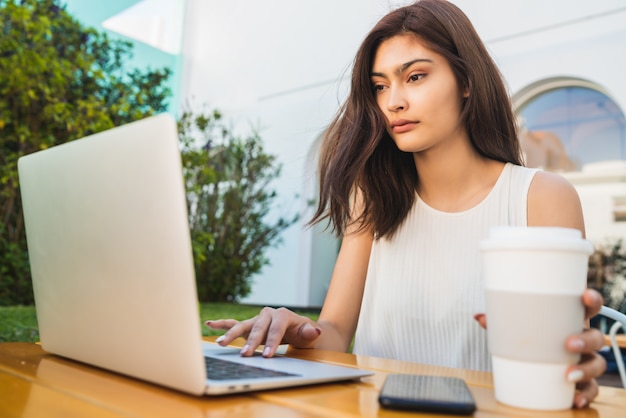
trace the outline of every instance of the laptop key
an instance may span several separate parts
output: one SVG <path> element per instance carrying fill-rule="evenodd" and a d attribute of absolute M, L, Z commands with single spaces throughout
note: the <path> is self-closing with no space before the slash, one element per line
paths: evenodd
<path fill-rule="evenodd" d="M 291 376 L 296 376 L 298 375 L 278 371 L 251 366 L 211 357 L 205 357 L 207 375 L 210 379 L 217 380 L 225 380 L 249 378 L 265 378 Z"/>

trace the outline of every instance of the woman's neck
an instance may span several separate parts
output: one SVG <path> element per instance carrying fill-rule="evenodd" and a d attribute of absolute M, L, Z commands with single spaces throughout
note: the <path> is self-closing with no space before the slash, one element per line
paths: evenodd
<path fill-rule="evenodd" d="M 497 181 L 504 167 L 504 163 L 486 158 L 478 154 L 468 142 L 467 145 L 445 150 L 413 154 L 418 174 L 418 193 L 423 201 L 435 209 L 446 212 L 461 212 L 472 208 L 482 201 L 489 193 Z"/>

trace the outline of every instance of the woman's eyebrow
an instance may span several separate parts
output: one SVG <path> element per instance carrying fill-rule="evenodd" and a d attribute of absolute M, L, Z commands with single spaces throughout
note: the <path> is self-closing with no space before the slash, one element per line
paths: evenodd
<path fill-rule="evenodd" d="M 418 62 L 424 62 L 433 63 L 433 60 L 425 58 L 418 58 L 413 60 L 412 60 L 403 64 L 399 65 L 394 72 L 396 74 L 400 74 L 412 65 Z M 386 77 L 385 73 L 373 72 L 371 74 L 372 77 Z"/>

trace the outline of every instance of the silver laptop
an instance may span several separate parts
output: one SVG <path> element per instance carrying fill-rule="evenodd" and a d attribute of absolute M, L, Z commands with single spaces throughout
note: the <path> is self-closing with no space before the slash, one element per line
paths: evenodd
<path fill-rule="evenodd" d="M 199 313 L 176 122 L 170 115 L 162 114 L 21 157 L 18 166 L 38 322 L 42 347 L 49 352 L 192 394 L 222 394 L 359 378 L 372 373 L 367 371 L 284 357 L 266 359 L 260 356 L 242 358 L 237 350 L 202 341 Z M 206 357 L 274 371 L 271 376 L 260 374 L 247 378 L 230 378 L 209 372 Z"/>

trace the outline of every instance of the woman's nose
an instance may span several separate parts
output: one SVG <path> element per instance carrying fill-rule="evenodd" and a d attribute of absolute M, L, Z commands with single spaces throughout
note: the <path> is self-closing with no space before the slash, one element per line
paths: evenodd
<path fill-rule="evenodd" d="M 407 105 L 406 99 L 404 93 L 401 88 L 393 88 L 393 87 L 389 89 L 388 101 L 387 104 L 387 109 L 392 112 L 406 109 Z"/>

